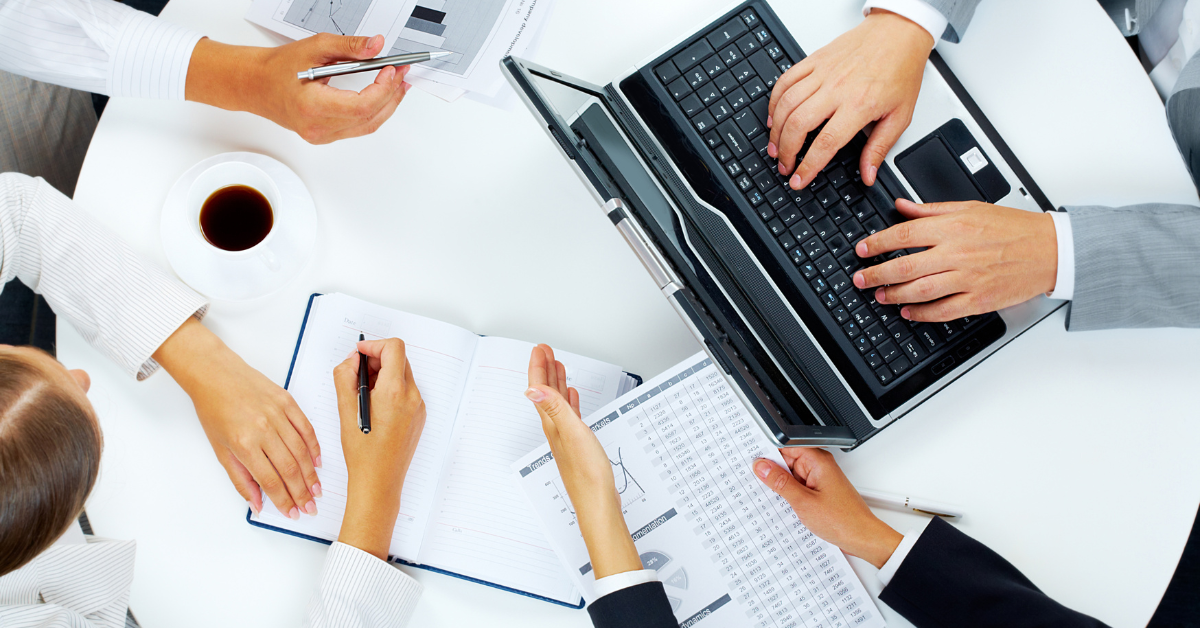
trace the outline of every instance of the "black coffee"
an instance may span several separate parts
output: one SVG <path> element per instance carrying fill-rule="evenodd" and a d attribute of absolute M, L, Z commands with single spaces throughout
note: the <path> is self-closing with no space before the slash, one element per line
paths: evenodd
<path fill-rule="evenodd" d="M 273 225 L 273 214 L 269 201 L 257 189 L 242 185 L 234 185 L 219 189 L 211 194 L 202 206 L 199 217 L 201 229 L 206 239 L 213 245 L 226 251 L 242 251 L 257 245 L 269 234 Z"/>

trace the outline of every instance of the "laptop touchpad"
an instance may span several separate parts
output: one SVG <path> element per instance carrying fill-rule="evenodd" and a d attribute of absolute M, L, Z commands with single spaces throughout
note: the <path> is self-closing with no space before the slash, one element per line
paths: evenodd
<path fill-rule="evenodd" d="M 923 202 L 970 201 L 985 201 L 984 197 L 940 136 L 933 135 L 895 159 L 897 166 Z"/>

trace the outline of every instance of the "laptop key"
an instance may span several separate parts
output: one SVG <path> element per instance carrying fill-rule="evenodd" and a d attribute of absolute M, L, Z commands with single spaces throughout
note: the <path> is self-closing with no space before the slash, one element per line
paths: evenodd
<path fill-rule="evenodd" d="M 815 262 L 818 270 L 823 276 L 828 277 L 839 270 L 835 259 L 827 253 L 818 258 Z"/>
<path fill-rule="evenodd" d="M 753 154 L 741 159 L 741 162 L 745 170 L 746 174 L 752 177 L 758 174 L 765 167 L 761 159 L 757 155 Z"/>
<path fill-rule="evenodd" d="M 881 384 L 885 386 L 889 384 L 893 381 L 894 377 L 888 366 L 882 366 L 875 370 L 875 372 Z"/>
<path fill-rule="evenodd" d="M 840 270 L 840 265 L 838 265 L 836 270 L 832 275 L 828 277 L 831 288 L 836 292 L 840 293 L 853 286 L 849 278 L 848 275 Z"/>
<path fill-rule="evenodd" d="M 942 339 L 931 325 L 922 324 L 917 327 L 914 332 L 916 337 L 927 350 L 933 351 L 939 348 L 943 343 Z"/>
<path fill-rule="evenodd" d="M 744 109 L 734 115 L 734 119 L 748 139 L 752 139 L 764 132 L 765 128 L 765 124 L 759 121 L 754 113 L 751 109 Z"/>
<path fill-rule="evenodd" d="M 850 321 L 842 326 L 843 330 L 850 339 L 855 339 L 861 334 L 861 330 L 857 323 L 853 321 Z"/>
<path fill-rule="evenodd" d="M 765 202 L 765 198 L 762 196 L 761 192 L 756 189 L 746 194 L 747 199 L 754 208 L 761 204 Z"/>
<path fill-rule="evenodd" d="M 778 68 L 765 51 L 760 50 L 750 55 L 748 60 L 760 78 L 764 81 L 768 88 L 773 87 L 775 83 L 781 74 Z"/>
<path fill-rule="evenodd" d="M 872 350 L 872 345 L 865 334 L 853 340 L 853 344 L 860 354 L 865 354 Z"/>
<path fill-rule="evenodd" d="M 874 369 L 884 365 L 884 360 L 877 350 L 873 350 L 864 355 L 864 358 L 867 362 L 870 368 Z"/>
<path fill-rule="evenodd" d="M 727 94 L 738 86 L 738 81 L 732 73 L 725 73 L 715 78 L 713 82 L 714 86 L 723 94 Z"/>
<path fill-rule="evenodd" d="M 778 241 L 785 251 L 788 251 L 796 245 L 796 242 L 789 232 L 785 232 L 778 237 Z"/>
<path fill-rule="evenodd" d="M 700 98 L 695 94 L 690 94 L 683 99 L 679 104 L 683 111 L 689 118 L 704 110 L 704 106 Z"/>
<path fill-rule="evenodd" d="M 794 206 L 788 205 L 777 210 L 779 219 L 783 222 L 784 225 L 789 227 L 800 220 L 800 215 Z"/>
<path fill-rule="evenodd" d="M 850 205 L 851 210 L 855 218 L 861 221 L 874 214 L 874 208 L 868 200 L 864 198 L 857 202 Z"/>
<path fill-rule="evenodd" d="M 709 113 L 713 115 L 714 119 L 719 123 L 733 114 L 733 111 L 729 104 L 723 99 L 719 99 L 712 104 L 708 109 Z"/>
<path fill-rule="evenodd" d="M 837 295 L 830 291 L 821 295 L 821 300 L 827 309 L 831 309 L 839 305 L 839 299 Z"/>
<path fill-rule="evenodd" d="M 810 259 L 815 259 L 826 253 L 827 251 L 823 242 L 821 242 L 818 238 L 814 237 L 809 240 L 804 242 L 802 246 L 805 253 Z"/>
<path fill-rule="evenodd" d="M 692 89 L 695 89 L 701 85 L 709 81 L 708 75 L 704 70 L 697 67 L 684 73 L 684 78 Z"/>
<path fill-rule="evenodd" d="M 784 53 L 777 43 L 768 44 L 764 49 L 771 58 L 773 60 L 777 62 L 784 57 Z"/>
<path fill-rule="evenodd" d="M 774 180 L 770 173 L 765 171 L 760 171 L 753 177 L 753 181 L 761 192 L 764 192 L 775 185 Z"/>
<path fill-rule="evenodd" d="M 767 227 L 771 232 L 773 236 L 778 237 L 787 231 L 781 220 L 773 219 L 767 223 Z"/>
<path fill-rule="evenodd" d="M 758 16 L 751 10 L 747 10 L 740 14 L 741 18 L 749 28 L 757 27 L 760 23 Z"/>
<path fill-rule="evenodd" d="M 753 112 L 759 123 L 765 128 L 768 116 L 769 100 L 768 98 L 759 98 L 753 101 L 750 107 L 750 111 Z M 752 79 L 752 82 L 758 79 Z"/>
<path fill-rule="evenodd" d="M 839 324 L 843 324 L 851 320 L 851 316 L 844 306 L 839 306 L 830 311 L 831 313 Z"/>
<path fill-rule="evenodd" d="M 668 90 L 677 101 L 681 100 L 689 94 L 692 90 L 687 80 L 681 76 L 668 85 Z"/>
<path fill-rule="evenodd" d="M 721 144 L 714 149 L 714 153 L 718 160 L 724 163 L 729 162 L 732 158 L 733 154 L 731 150 L 721 142 Z M 736 176 L 737 172 L 733 172 L 730 176 Z M 717 133 L 718 138 L 719 140 L 719 133 Z M 738 164 L 739 170 L 740 168 L 740 164 Z M 736 164 L 738 162 L 732 162 Z"/>
<path fill-rule="evenodd" d="M 757 98 L 761 95 L 769 93 L 769 91 L 764 83 L 759 77 L 755 77 L 746 82 L 745 89 L 747 93 L 752 100 Z"/>
<path fill-rule="evenodd" d="M 753 181 L 744 173 L 735 178 L 735 182 L 742 192 L 747 193 L 755 189 Z"/>
<path fill-rule="evenodd" d="M 941 323 L 934 325 L 938 332 L 946 342 L 952 342 L 962 335 L 963 329 L 957 321 L 950 321 Z"/>
<path fill-rule="evenodd" d="M 762 44 L 765 44 L 773 40 L 769 32 L 765 27 L 760 25 L 760 26 L 752 28 L 752 32 L 757 40 Z"/>
<path fill-rule="evenodd" d="M 827 168 L 830 182 L 835 188 L 840 188 L 849 183 L 849 177 L 845 170 L 839 165 L 835 165 L 831 168 Z M 831 165 L 835 163 L 831 161 Z"/>
<path fill-rule="evenodd" d="M 858 308 L 862 306 L 862 301 L 858 294 L 855 291 L 852 290 L 841 293 L 840 297 L 843 304 L 849 311 L 853 312 Z"/>
<path fill-rule="evenodd" d="M 781 218 L 786 213 L 793 217 L 790 221 L 788 219 L 784 219 L 785 224 L 789 224 L 799 218 L 799 214 L 789 202 L 786 196 L 780 188 L 776 187 L 764 193 L 764 196 L 769 204 L 774 208 L 780 211 Z"/>
<path fill-rule="evenodd" d="M 873 345 L 878 345 L 884 342 L 888 341 L 888 335 L 884 327 L 880 324 L 877 323 L 864 328 L 866 335 Z"/>
<path fill-rule="evenodd" d="M 889 339 L 885 338 L 886 339 L 875 346 L 886 363 L 894 360 L 902 355 L 901 351 L 895 342 Z"/>
<path fill-rule="evenodd" d="M 709 83 L 696 90 L 695 95 L 699 97 L 702 103 L 706 106 L 712 105 L 718 101 L 721 96 L 720 92 L 715 85 Z"/>
<path fill-rule="evenodd" d="M 795 265 L 801 268 L 802 274 L 805 274 L 803 270 L 806 265 L 810 265 L 805 254 L 801 248 L 797 247 L 788 252 L 789 257 Z M 813 276 L 815 276 L 815 267 L 813 267 Z"/>
<path fill-rule="evenodd" d="M 719 124 L 717 128 L 723 140 L 732 150 L 735 157 L 741 158 L 754 153 L 748 141 L 737 126 L 732 120 L 726 120 Z"/>
<path fill-rule="evenodd" d="M 761 219 L 765 222 L 769 221 L 775 217 L 775 213 L 773 209 L 768 204 L 764 204 L 759 206 L 756 210 Z"/>
<path fill-rule="evenodd" d="M 824 209 L 815 199 L 801 205 L 801 211 L 807 221 L 815 222 L 827 216 Z"/>
<path fill-rule="evenodd" d="M 851 218 L 852 214 L 848 207 L 843 203 L 839 202 L 828 208 L 828 215 L 834 220 L 835 224 L 840 224 Z"/>
<path fill-rule="evenodd" d="M 839 193 L 843 201 L 848 204 L 851 204 L 863 198 L 862 192 L 854 185 L 848 185 L 843 187 L 839 188 Z"/>
<path fill-rule="evenodd" d="M 841 234 L 836 232 L 833 236 L 826 239 L 826 244 L 830 251 L 835 256 L 839 256 L 851 249 L 849 244 Z"/>
<path fill-rule="evenodd" d="M 898 377 L 909 370 L 911 368 L 912 364 L 905 356 L 899 357 L 888 365 L 891 369 L 894 375 Z"/>
<path fill-rule="evenodd" d="M 738 39 L 736 43 L 743 56 L 748 56 L 760 49 L 760 44 L 754 36 L 753 34 L 748 34 Z"/>
<path fill-rule="evenodd" d="M 879 305 L 871 307 L 873 308 L 879 321 L 886 326 L 890 326 L 894 322 L 902 320 L 899 314 L 898 308 L 888 305 Z"/>
<path fill-rule="evenodd" d="M 814 227 L 818 236 L 823 239 L 831 238 L 837 232 L 836 227 L 828 217 L 824 217 L 813 223 Z"/>
<path fill-rule="evenodd" d="M 822 277 L 819 276 L 810 281 L 810 284 L 816 293 L 820 295 L 829 290 L 828 282 Z"/>
<path fill-rule="evenodd" d="M 828 186 L 815 190 L 815 198 L 820 202 L 823 207 L 828 208 L 839 200 L 839 196 L 834 188 Z"/>
<path fill-rule="evenodd" d="M 714 54 L 701 62 L 700 67 L 703 68 L 709 77 L 714 77 L 728 69 L 718 56 Z"/>
<path fill-rule="evenodd" d="M 790 60 L 780 60 L 777 64 L 781 74 L 785 73 L 790 70 L 793 66 Z"/>
<path fill-rule="evenodd" d="M 796 237 L 798 241 L 804 241 L 814 236 L 815 232 L 811 224 L 806 220 L 801 220 L 790 226 L 791 233 Z"/>
<path fill-rule="evenodd" d="M 874 234 L 887 228 L 881 219 L 877 215 L 873 215 L 863 221 L 862 225 L 868 234 Z"/>
<path fill-rule="evenodd" d="M 689 46 L 675 56 L 671 59 L 680 71 L 685 73 L 691 68 L 699 63 L 708 56 L 714 53 L 714 49 L 707 40 L 702 39 Z"/>
<path fill-rule="evenodd" d="M 718 28 L 705 38 L 714 48 L 718 49 L 735 41 L 737 37 L 747 32 L 748 28 L 745 22 L 739 17 L 735 17 Z"/>
<path fill-rule="evenodd" d="M 811 201 L 815 200 L 815 195 L 809 189 L 805 188 L 798 190 L 793 190 L 789 187 L 789 192 L 792 196 L 794 202 L 798 205 L 802 206 Z"/>
<path fill-rule="evenodd" d="M 905 324 L 901 321 L 897 321 L 886 325 L 887 329 L 893 340 L 899 343 L 911 337 L 911 332 Z"/>
<path fill-rule="evenodd" d="M 860 236 L 865 235 L 865 231 L 859 222 L 853 218 L 851 218 L 840 225 L 842 235 L 851 242 L 855 242 Z"/>
<path fill-rule="evenodd" d="M 874 312 L 868 307 L 864 306 L 852 311 L 852 315 L 861 327 L 865 328 L 875 323 L 876 319 Z"/>
<path fill-rule="evenodd" d="M 665 86 L 680 76 L 681 73 L 673 61 L 668 60 L 655 68 L 655 73 Z"/>
<path fill-rule="evenodd" d="M 714 149 L 723 143 L 719 133 L 714 129 L 710 129 L 703 136 L 706 143 L 710 149 Z"/>
<path fill-rule="evenodd" d="M 853 250 L 851 250 L 844 253 L 838 257 L 839 264 L 843 271 L 848 275 L 853 275 L 853 273 L 861 267 L 861 260 Z"/>
<path fill-rule="evenodd" d="M 818 271 L 817 272 L 816 266 L 811 262 L 805 261 L 799 264 L 798 268 L 802 276 L 810 280 L 820 275 Z M 792 256 L 794 261 L 796 251 L 792 251 Z M 804 255 L 801 250 L 801 255 Z"/>
<path fill-rule="evenodd" d="M 914 337 L 910 337 L 900 342 L 901 351 L 914 363 L 918 363 L 925 358 L 927 354 L 921 345 L 919 340 Z"/>

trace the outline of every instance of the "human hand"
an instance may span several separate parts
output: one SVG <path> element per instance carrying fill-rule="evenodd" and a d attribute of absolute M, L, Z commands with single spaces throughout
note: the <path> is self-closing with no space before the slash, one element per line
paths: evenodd
<path fill-rule="evenodd" d="M 360 341 L 345 361 L 337 366 L 333 373 L 341 422 L 341 444 L 348 472 L 347 504 L 339 541 L 386 559 L 400 505 L 403 483 L 420 439 L 426 417 L 425 405 L 416 384 L 403 340 L 392 339 Z M 358 427 L 359 350 L 367 356 L 370 375 L 371 431 L 365 435 Z"/>
<path fill-rule="evenodd" d="M 529 368 L 529 387 L 525 394 L 536 406 L 559 472 L 575 510 L 577 520 L 591 559 L 595 578 L 642 569 L 642 564 L 625 522 L 610 460 L 596 436 L 580 417 L 578 391 L 567 386 L 566 370 L 561 362 L 557 362 L 550 347 L 543 344 L 533 348 Z"/>
<path fill-rule="evenodd" d="M 186 98 L 225 109 L 255 113 L 297 133 L 310 143 L 319 144 L 372 133 L 388 120 L 406 94 L 409 85 L 404 80 L 410 66 L 382 68 L 374 81 L 360 92 L 338 89 L 328 85 L 329 79 L 303 80 L 296 78 L 297 72 L 339 61 L 370 59 L 380 54 L 384 44 L 384 37 L 348 37 L 323 33 L 274 48 L 232 46 L 202 39 L 194 50 L 187 75 Z"/>
<path fill-rule="evenodd" d="M 780 173 L 786 175 L 794 172 L 789 185 L 797 190 L 809 184 L 843 146 L 871 121 L 878 121 L 860 157 L 860 170 L 863 182 L 869 186 L 874 184 L 878 168 L 889 151 L 910 123 L 920 89 L 925 63 L 936 42 L 924 28 L 909 20 L 891 12 L 875 9 L 859 25 L 790 68 L 774 86 L 768 107 L 769 155 L 777 158 Z M 808 135 L 827 120 L 824 129 L 818 134 L 798 168 L 795 163 Z"/>
<path fill-rule="evenodd" d="M 924 251 L 901 257 L 854 273 L 853 284 L 860 289 L 881 286 L 874 295 L 879 303 L 906 304 L 901 310 L 901 317 L 914 321 L 941 322 L 998 310 L 1054 290 L 1057 274 L 1057 239 L 1052 217 L 1046 213 L 1032 212 L 975 202 L 936 203 L 921 205 L 902 199 L 895 205 L 901 214 L 911 219 L 865 238 L 855 246 L 859 257 L 872 257 L 903 248 L 931 247 Z"/>
<path fill-rule="evenodd" d="M 765 484 L 789 503 L 806 527 L 819 537 L 836 545 L 844 551 L 867 561 L 880 569 L 902 541 L 902 536 L 874 515 L 842 471 L 830 453 L 822 449 L 808 448 L 787 448 L 779 450 L 790 470 L 762 458 L 754 463 L 755 474 Z"/>
<path fill-rule="evenodd" d="M 152 355 L 191 398 L 198 417 L 216 455 L 238 492 L 257 514 L 262 510 L 262 490 L 280 512 L 295 520 L 302 513 L 315 515 L 317 511 L 313 497 L 322 495 L 315 468 L 321 465 L 320 447 L 311 425 L 289 393 L 252 368 L 195 318 L 190 318 Z"/>

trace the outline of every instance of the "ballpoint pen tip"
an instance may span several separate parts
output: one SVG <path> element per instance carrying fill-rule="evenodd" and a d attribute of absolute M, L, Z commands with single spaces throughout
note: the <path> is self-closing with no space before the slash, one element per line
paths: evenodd
<path fill-rule="evenodd" d="M 446 51 L 440 51 L 438 52 L 430 52 L 430 60 L 436 59 L 448 56 L 453 53 Z"/>

